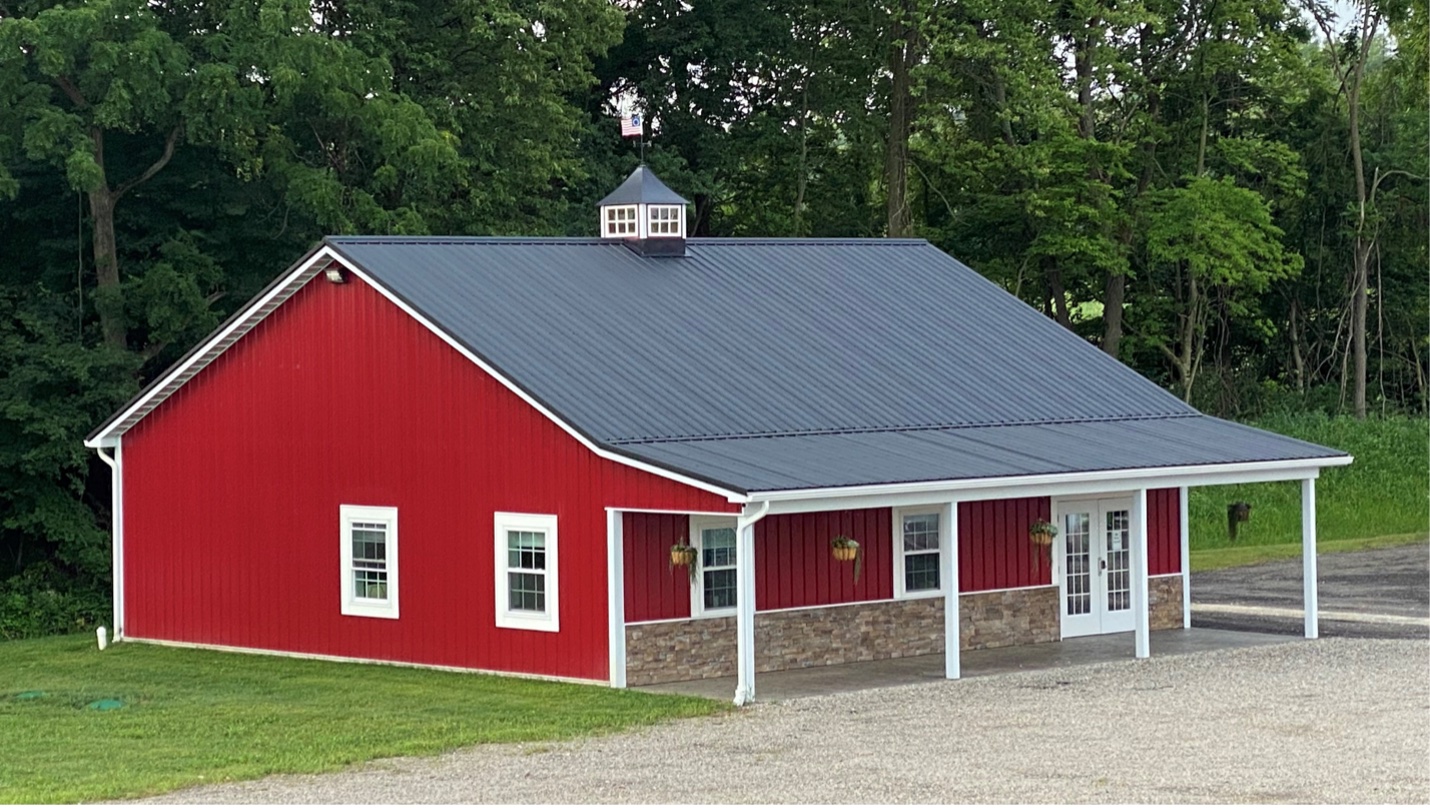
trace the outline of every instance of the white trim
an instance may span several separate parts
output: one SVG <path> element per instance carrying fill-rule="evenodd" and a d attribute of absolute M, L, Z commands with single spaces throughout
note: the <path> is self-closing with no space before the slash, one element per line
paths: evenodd
<path fill-rule="evenodd" d="M 940 548 L 943 588 L 948 594 L 944 602 L 945 664 L 945 679 L 961 679 L 961 599 L 963 595 L 960 588 L 958 561 L 959 550 L 958 535 L 958 522 L 959 502 L 953 501 L 945 506 L 947 533 L 951 538 L 946 553 Z"/>
<path fill-rule="evenodd" d="M 872 507 L 898 507 L 924 504 L 945 498 L 963 501 L 1101 493 L 1118 488 L 1112 484 L 1125 484 L 1121 490 L 1129 492 L 1137 488 L 1172 488 L 1187 485 L 1214 485 L 1316 478 L 1322 468 L 1348 465 L 1354 460 L 1349 455 L 1332 458 L 1305 459 L 1173 467 L 1160 467 L 1008 477 L 803 489 L 755 491 L 746 495 L 750 501 L 771 501 L 771 514 L 779 514 Z"/>
<path fill-rule="evenodd" d="M 634 239 L 643 238 L 641 225 L 642 221 L 642 215 L 641 206 L 634 204 L 600 205 L 599 214 L 602 231 L 602 238 L 613 239 Z M 617 232 L 615 225 L 630 225 L 631 230 L 627 232 Z M 619 217 L 614 214 L 625 212 L 631 214 L 628 219 Z"/>
<path fill-rule="evenodd" d="M 124 641 L 124 589 L 123 500 L 122 438 L 116 437 L 113 444 L 114 456 L 107 455 L 102 447 L 95 447 L 98 456 L 111 468 L 111 522 L 112 612 L 111 635 L 114 642 Z"/>
<path fill-rule="evenodd" d="M 304 653 L 271 649 L 132 637 L 127 640 L 147 645 L 279 657 L 340 663 L 384 666 L 514 678 L 586 685 L 607 685 L 604 680 L 478 668 L 416 663 L 396 660 Z"/>
<path fill-rule="evenodd" d="M 893 591 L 895 600 L 909 600 L 945 596 L 947 589 L 947 579 L 942 575 L 943 559 L 950 544 L 949 523 L 945 513 L 946 504 L 923 504 L 915 506 L 906 506 L 892 509 L 892 544 L 894 576 L 894 586 Z M 939 558 L 940 580 L 938 588 L 918 590 L 910 592 L 906 590 L 905 561 L 905 552 L 903 548 L 903 517 L 915 514 L 934 514 L 939 517 L 939 547 L 937 553 Z M 926 556 L 929 552 L 915 552 Z"/>
<path fill-rule="evenodd" d="M 1183 574 L 1180 573 L 1172 573 L 1168 574 L 1149 574 L 1148 578 L 1149 580 L 1164 579 L 1179 577 Z"/>
<path fill-rule="evenodd" d="M 120 417 L 112 419 L 109 429 L 84 444 L 88 447 L 112 446 L 117 437 L 131 428 L 133 423 L 118 429 L 133 415 L 147 406 L 139 421 L 227 349 L 291 296 L 317 272 L 317 267 L 324 261 L 335 261 L 437 336 L 491 377 L 599 457 L 726 498 L 728 502 L 742 504 L 750 500 L 747 496 L 730 489 L 653 465 L 597 445 L 524 391 L 511 380 L 478 357 L 371 277 L 325 245 L 309 260 L 301 264 L 263 297 L 256 301 L 226 328 L 214 335 L 186 361 L 163 376 L 163 382 L 154 386 L 149 393 L 129 406 Z"/>
<path fill-rule="evenodd" d="M 618 688 L 626 688 L 626 659 L 624 607 L 623 512 L 613 509 L 607 509 L 607 565 L 608 587 L 608 660 L 610 686 Z"/>
<path fill-rule="evenodd" d="M 332 248 L 325 245 L 305 262 L 301 262 L 285 277 L 226 327 L 212 335 L 189 358 L 166 373 L 148 394 L 130 404 L 119 417 L 113 418 L 105 431 L 84 442 L 86 447 L 112 446 L 116 439 L 134 425 L 115 430 L 142 409 L 141 420 L 164 400 L 254 327 L 259 322 L 295 293 L 318 272 L 318 266 L 328 261 L 339 260 Z M 145 409 L 152 402 L 153 406 Z"/>
<path fill-rule="evenodd" d="M 557 516 L 553 514 L 539 514 L 504 512 L 495 512 L 493 520 L 493 539 L 495 582 L 495 625 L 500 628 L 554 632 L 558 632 L 560 628 L 559 599 L 559 545 Z M 511 530 L 537 532 L 544 534 L 545 565 L 543 569 L 545 608 L 542 612 L 509 609 L 508 544 L 506 533 Z"/>
<path fill-rule="evenodd" d="M 1309 639 L 1319 638 L 1318 594 L 1316 503 L 1315 480 L 1309 478 L 1302 481 L 1302 533 L 1304 636 Z"/>
<path fill-rule="evenodd" d="M 1190 549 L 1189 504 L 1189 488 L 1183 485 L 1179 490 L 1179 524 L 1180 542 L 1182 589 L 1183 629 L 1191 629 Z"/>
<path fill-rule="evenodd" d="M 341 614 L 349 616 L 390 619 L 399 619 L 399 551 L 398 508 L 391 507 L 365 506 L 342 504 L 339 517 Z M 386 599 L 359 598 L 355 596 L 353 579 L 354 565 L 352 538 L 352 526 L 354 522 L 381 523 L 386 524 L 385 547 Z"/>
<path fill-rule="evenodd" d="M 1148 513 L 1147 489 L 1142 488 L 1134 494 L 1130 516 L 1131 540 L 1131 575 L 1135 657 L 1141 659 L 1150 657 L 1149 593 L 1147 521 Z"/>
<path fill-rule="evenodd" d="M 691 598 L 691 618 L 708 618 L 729 617 L 735 615 L 739 609 L 738 588 L 736 605 L 728 608 L 708 609 L 704 606 L 704 583 L 703 542 L 702 531 L 708 529 L 728 528 L 738 530 L 738 514 L 716 516 L 692 515 L 688 522 L 687 544 L 695 549 L 696 557 L 694 564 L 696 568 L 695 575 L 690 577 Z M 740 542 L 737 534 L 735 547 L 736 557 L 736 576 L 738 582 L 740 555 Z M 731 569 L 722 565 L 722 569 Z"/>
<path fill-rule="evenodd" d="M 633 508 L 621 506 L 607 506 L 604 511 L 620 511 L 624 513 L 669 514 L 736 518 L 739 516 L 739 511 L 724 512 L 706 511 L 695 511 L 679 509 L 665 509 Z"/>

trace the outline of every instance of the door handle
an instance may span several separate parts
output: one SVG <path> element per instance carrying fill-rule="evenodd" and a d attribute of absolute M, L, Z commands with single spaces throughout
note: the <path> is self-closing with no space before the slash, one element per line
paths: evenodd
<path fill-rule="evenodd" d="M 1099 572 L 1105 572 L 1107 567 L 1107 563 L 1105 559 L 1099 559 Z"/>

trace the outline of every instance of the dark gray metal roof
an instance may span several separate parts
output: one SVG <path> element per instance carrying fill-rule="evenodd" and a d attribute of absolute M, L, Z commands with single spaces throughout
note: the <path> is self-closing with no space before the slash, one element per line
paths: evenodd
<path fill-rule="evenodd" d="M 598 206 L 640 204 L 690 204 L 686 200 L 663 183 L 649 168 L 642 164 L 635 169 L 623 183 L 599 202 Z"/>
<path fill-rule="evenodd" d="M 1192 464 L 1337 456 L 1341 453 L 1208 418 L 923 240 L 774 240 L 690 239 L 685 258 L 645 259 L 620 244 L 591 239 L 399 238 L 330 237 L 334 249 L 593 441 L 740 490 Z"/>

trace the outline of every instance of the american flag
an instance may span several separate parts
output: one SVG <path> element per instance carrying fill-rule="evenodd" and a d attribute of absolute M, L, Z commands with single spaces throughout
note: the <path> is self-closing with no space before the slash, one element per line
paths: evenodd
<path fill-rule="evenodd" d="M 639 113 L 621 118 L 621 133 L 622 137 L 638 137 L 643 136 L 643 124 L 642 117 Z"/>

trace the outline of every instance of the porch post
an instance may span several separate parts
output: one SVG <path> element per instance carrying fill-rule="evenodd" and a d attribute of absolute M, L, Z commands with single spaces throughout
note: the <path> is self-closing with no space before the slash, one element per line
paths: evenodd
<path fill-rule="evenodd" d="M 626 660 L 624 604 L 623 511 L 607 508 L 608 611 L 609 649 L 609 679 L 612 687 L 626 688 Z"/>
<path fill-rule="evenodd" d="M 1147 522 L 1147 492 L 1144 487 L 1134 493 L 1131 517 L 1132 596 L 1135 626 L 1135 658 L 1146 658 L 1150 656 L 1148 579 Z"/>
<path fill-rule="evenodd" d="M 1314 639 L 1319 637 L 1316 523 L 1315 478 L 1302 479 L 1302 524 L 1303 570 L 1304 630 L 1305 638 Z"/>
<path fill-rule="evenodd" d="M 754 658 L 755 622 L 755 571 L 754 526 L 769 511 L 769 502 L 765 501 L 758 512 L 750 515 L 749 508 L 737 519 L 736 532 L 737 551 L 736 556 L 737 650 L 737 686 L 734 698 L 735 704 L 741 706 L 751 703 L 755 698 L 755 662 Z"/>
<path fill-rule="evenodd" d="M 1189 487 L 1183 486 L 1179 490 L 1180 556 L 1181 561 L 1182 583 L 1182 602 L 1183 624 L 1184 629 L 1191 628 L 1190 560 L 1189 525 Z"/>
<path fill-rule="evenodd" d="M 945 583 L 945 675 L 947 679 L 959 679 L 961 674 L 960 584 L 959 577 L 959 549 L 958 502 L 954 501 L 947 505 L 948 516 L 945 521 L 947 534 L 945 541 L 948 552 L 943 555 L 943 570 L 941 576 Z"/>

